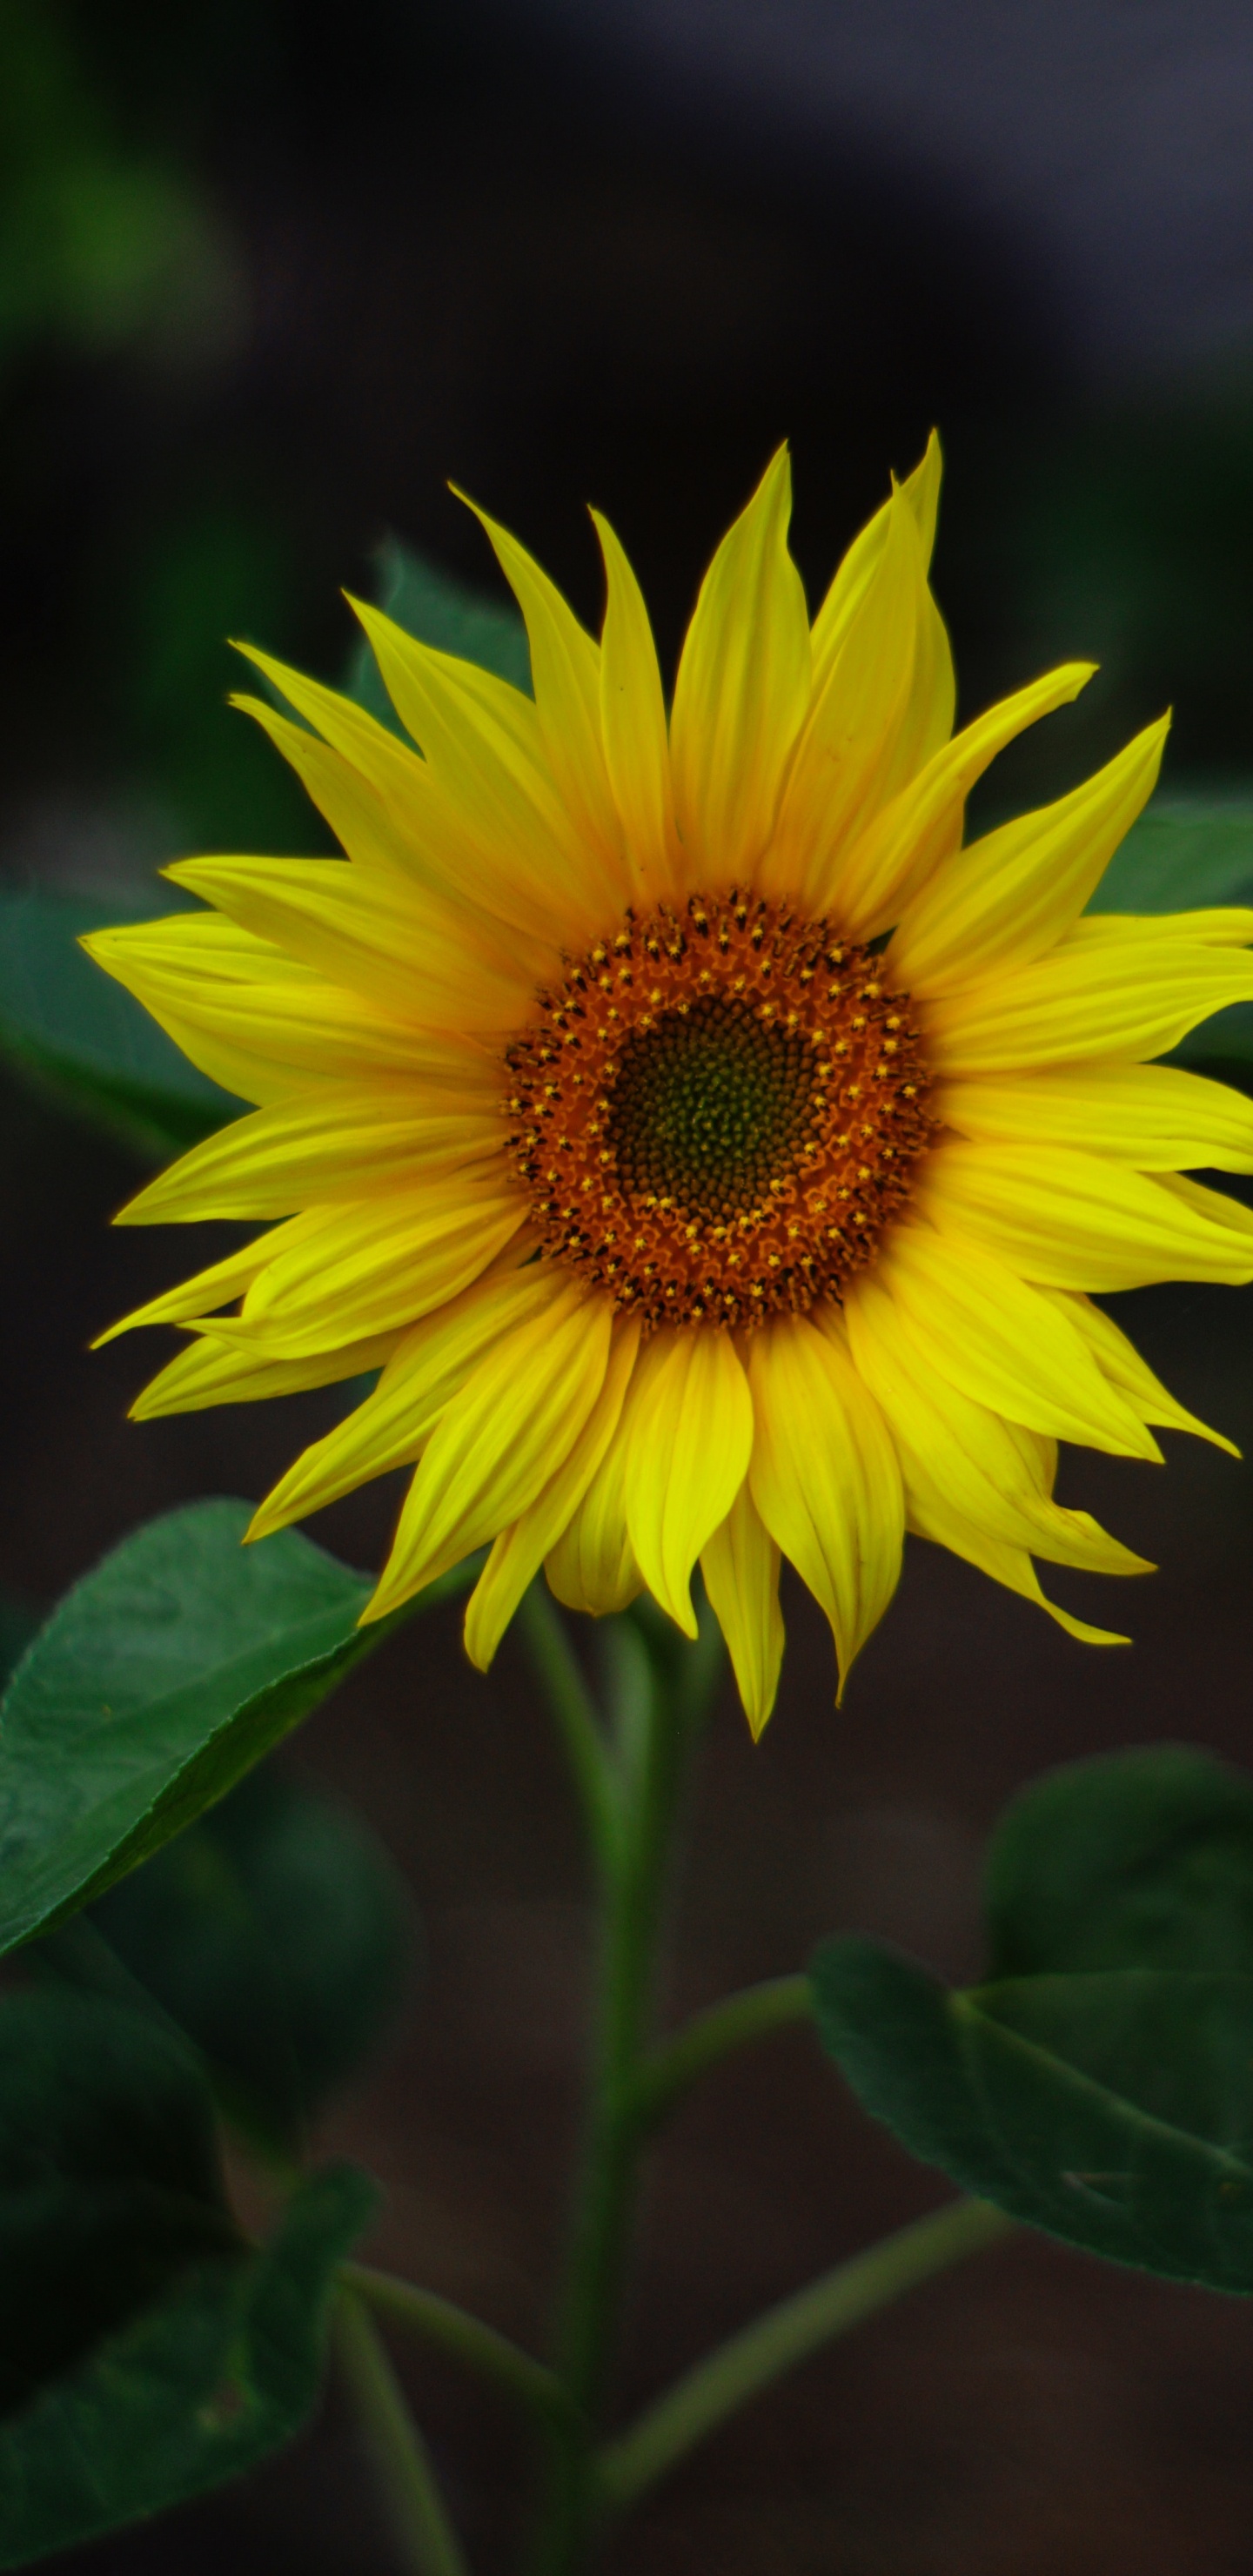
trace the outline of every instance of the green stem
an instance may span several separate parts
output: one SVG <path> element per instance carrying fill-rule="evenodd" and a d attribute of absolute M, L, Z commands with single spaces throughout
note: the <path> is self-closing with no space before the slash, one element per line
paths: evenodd
<path fill-rule="evenodd" d="M 695 2017 L 683 2029 L 656 2048 L 640 2067 L 633 2094 L 634 2115 L 643 2132 L 655 2127 L 687 2090 L 725 2057 L 745 2045 L 812 2017 L 813 1997 L 808 1976 L 798 1974 L 767 1980 L 726 1998 Z"/>
<path fill-rule="evenodd" d="M 583 1810 L 598 1869 L 602 1877 L 614 1866 L 621 1824 L 613 1765 L 594 1702 L 559 1613 L 541 1575 L 534 1581 L 521 1602 L 517 1618 L 557 1723 Z"/>
<path fill-rule="evenodd" d="M 507 2392 L 531 2411 L 546 2419 L 566 2413 L 565 2395 L 555 2374 L 498 2331 L 442 2296 L 370 2266 L 351 2262 L 341 2265 L 339 2279 L 377 2311 L 441 2347 L 479 2375 Z"/>
<path fill-rule="evenodd" d="M 777 2305 L 688 2372 L 625 2433 L 602 2450 L 597 2465 L 603 2505 L 617 2510 L 632 2503 L 732 2414 L 805 2358 L 914 2286 L 1011 2230 L 1013 2222 L 986 2203 L 964 2199 L 902 2229 Z"/>
<path fill-rule="evenodd" d="M 547 2510 L 536 2563 L 543 2576 L 570 2576 L 581 2566 L 597 2512 L 590 2429 L 602 2401 L 635 2203 L 640 2137 L 633 2104 L 651 2017 L 658 1931 L 665 1895 L 675 1812 L 696 1716 L 708 1695 L 702 1670 L 699 1690 L 684 1693 L 684 1658 L 665 1682 L 636 1625 L 621 1619 L 610 1632 L 619 1829 L 604 1882 L 597 2014 L 587 2127 L 576 2197 L 559 2341 L 559 2375 L 577 2432 L 555 2442 Z"/>
<path fill-rule="evenodd" d="M 468 2566 L 447 2514 L 426 2445 L 411 2414 L 381 2338 L 359 2294 L 347 2287 L 340 2292 L 335 2328 L 337 2354 L 389 2506 L 396 2538 L 412 2576 L 469 2576 Z"/>

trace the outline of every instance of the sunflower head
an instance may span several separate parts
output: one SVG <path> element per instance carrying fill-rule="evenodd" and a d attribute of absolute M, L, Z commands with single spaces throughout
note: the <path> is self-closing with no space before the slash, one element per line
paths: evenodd
<path fill-rule="evenodd" d="M 647 1589 L 688 1634 L 698 1562 L 756 1733 L 771 1712 L 782 1653 L 779 1571 L 786 1556 L 829 1616 L 843 1677 L 894 1591 L 906 1528 L 948 1547 L 1094 1643 L 1113 1641 L 1044 1597 L 1036 1563 L 1129 1573 L 1143 1562 L 1053 1492 L 1059 1439 L 1156 1460 L 1161 1425 L 1218 1438 L 1175 1403 L 1092 1295 L 1168 1278 L 1253 1278 L 1253 1216 L 1184 1173 L 1253 1170 L 1253 1105 L 1220 1086 L 1154 1061 L 1213 1010 L 1253 996 L 1253 911 L 1090 919 L 1085 909 L 1112 854 L 1154 787 L 1166 727 L 1155 723 L 1068 797 L 966 842 L 965 800 L 1000 748 L 1083 686 L 1091 666 L 1068 663 L 955 732 L 952 656 L 927 580 L 941 468 L 935 440 L 846 553 L 812 623 L 788 546 L 789 465 L 780 450 L 704 577 L 668 709 L 643 598 L 620 543 L 596 513 L 607 591 L 599 643 L 511 535 L 482 519 L 526 622 L 534 694 L 417 641 L 369 606 L 358 609 L 406 740 L 343 697 L 251 651 L 297 721 L 244 697 L 340 840 L 342 859 L 210 858 L 168 870 L 204 908 L 86 941 L 205 1071 L 256 1107 L 143 1190 L 122 1222 L 242 1217 L 266 1227 L 247 1247 L 115 1325 L 175 1324 L 185 1343 L 135 1404 L 141 1417 L 379 1374 L 370 1394 L 295 1461 L 254 1517 L 256 1538 L 401 1465 L 413 1474 L 367 1619 L 383 1615 L 480 1545 L 491 1551 L 466 1615 L 469 1652 L 483 1666 L 539 1569 L 564 1603 L 603 1614 Z"/>

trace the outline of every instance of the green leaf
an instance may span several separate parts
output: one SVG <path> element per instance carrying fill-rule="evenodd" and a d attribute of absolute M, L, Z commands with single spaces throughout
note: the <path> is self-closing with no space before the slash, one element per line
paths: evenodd
<path fill-rule="evenodd" d="M 1253 1779 L 1200 1750 L 1167 1744 L 1066 1765 L 1029 1784 L 999 1819 L 986 1862 L 985 1896 L 991 1975 L 1004 1978 L 1060 1971 L 1152 1967 L 1253 1973 Z"/>
<path fill-rule="evenodd" d="M 427 559 L 389 537 L 377 552 L 379 605 L 409 634 L 444 652 L 469 660 L 530 695 L 532 687 L 527 629 L 517 609 L 502 606 L 444 573 Z M 348 693 L 394 732 L 403 733 L 368 643 L 363 639 L 353 652 L 346 682 Z"/>
<path fill-rule="evenodd" d="M 123 1965 L 202 2051 L 224 2101 L 245 2123 L 290 2146 L 300 2138 L 317 2106 L 367 2055 L 405 1991 L 416 1948 L 412 1901 L 402 1878 L 362 1819 L 268 1765 L 100 1902 L 89 1917 Z"/>
<path fill-rule="evenodd" d="M 176 907 L 177 899 L 154 888 L 152 898 L 0 892 L 0 1050 L 18 1072 L 149 1159 L 163 1159 L 188 1147 L 236 1115 L 243 1106 L 197 1070 L 134 999 L 92 962 L 76 944 L 80 933 L 119 922 L 150 918 Z"/>
<path fill-rule="evenodd" d="M 1204 908 L 1253 905 L 1253 795 L 1235 794 L 1156 800 L 1133 827 L 1114 856 L 1088 909 L 1095 913 L 1161 913 Z M 1176 1060 L 1203 1067 L 1242 1066 L 1253 1062 L 1253 1004 L 1238 1004 L 1219 1012 L 1192 1033 L 1176 1052 Z"/>
<path fill-rule="evenodd" d="M 369 2217 L 376 2193 L 364 2175 L 344 2166 L 312 2178 L 294 2197 L 275 2236 L 260 2252 L 249 2248 L 228 2214 L 218 2171 L 208 2090 L 191 2054 L 153 2019 L 47 1989 L 12 1996 L 0 2009 L 0 2299 L 5 2319 L 4 2377 L 0 2384 L 0 2566 L 15 2568 L 182 2501 L 245 2471 L 296 2432 L 315 2402 L 321 2379 L 335 2270 Z"/>
<path fill-rule="evenodd" d="M 918 2157 L 1007 2213 L 1109 2259 L 1227 2291 L 1253 2292 L 1253 1977 L 1146 1970 L 1020 1979 L 958 1994 L 874 1942 L 849 1937 L 822 1945 L 812 1968 L 821 2037 L 863 2103 Z"/>
<path fill-rule="evenodd" d="M 836 1940 L 819 1949 L 812 1970 L 822 2036 L 863 2103 L 923 2159 L 1010 2213 L 1104 2256 L 1226 2290 L 1253 2292 L 1253 1780 L 1200 1751 L 1168 1745 L 1070 1765 L 1028 1786 L 999 1821 L 988 1855 L 986 1897 L 991 1977 L 976 1989 L 952 1993 L 914 1964 L 865 1939 Z"/>
<path fill-rule="evenodd" d="M 211 1806 L 405 1616 L 456 1591 L 466 1578 L 460 1568 L 389 1619 L 360 1630 L 356 1624 L 373 1584 L 290 1531 L 241 1548 L 251 1508 L 235 1500 L 211 1500 L 180 1509 L 145 1526 L 118 1547 L 64 1599 L 16 1669 L 0 1707 L 0 1953 L 63 1920 L 156 1851 Z"/>

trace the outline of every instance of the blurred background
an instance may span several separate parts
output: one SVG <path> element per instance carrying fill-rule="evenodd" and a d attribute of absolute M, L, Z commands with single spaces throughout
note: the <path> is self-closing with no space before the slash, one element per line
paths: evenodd
<path fill-rule="evenodd" d="M 353 641 L 341 587 L 368 590 L 389 535 L 491 591 L 486 544 L 445 488 L 451 475 L 522 535 L 593 624 L 600 612 L 588 500 L 609 511 L 637 564 L 671 665 L 704 562 L 781 435 L 796 452 L 795 550 L 815 602 L 842 547 L 938 424 L 949 464 L 936 570 L 968 715 L 1057 657 L 1099 656 L 1099 681 L 1002 764 L 996 799 L 1058 792 L 1169 702 L 1177 711 L 1166 776 L 1175 789 L 1253 780 L 1253 15 L 1234 0 L 511 0 L 354 0 L 0 0 L 0 870 L 5 881 L 115 892 L 188 850 L 326 845 L 274 754 L 226 703 L 236 633 L 335 679 Z M 1252 2338 L 1245 2308 L 1103 2269 L 1035 2240 L 983 2258 L 832 2351 L 691 2462 L 617 2545 L 613 2576 L 1057 2576 L 1253 2576 Z M 980 1841 L 1010 1790 L 1051 1760 L 1176 1735 L 1248 1761 L 1251 1481 L 1226 1458 L 1173 1442 L 1169 1474 L 1085 1458 L 1067 1487 L 1164 1569 L 1126 1596 L 1060 1577 L 1075 1609 L 1134 1627 L 1133 1650 L 1101 1657 L 936 1552 L 913 1546 L 901 1597 L 835 1718 L 825 1637 L 796 1596 L 781 1706 L 757 1753 L 728 1701 L 708 1742 L 677 1929 L 673 2009 L 802 1962 L 818 1934 L 851 1924 L 895 1938 L 949 1975 L 976 1973 Z M 585 1885 L 562 1783 L 513 1647 L 486 1683 L 468 1671 L 453 1619 L 388 1647 L 301 1736 L 293 1759 L 369 1814 L 412 1879 L 427 1922 L 428 1972 L 393 2052 L 326 2139 L 363 2157 L 389 2188 L 376 2252 L 529 2338 L 542 2332 L 580 2041 Z M 9 1618 L 40 1609 L 138 1520 L 207 1490 L 258 1494 L 325 1418 L 325 1398 L 128 1427 L 123 1414 L 156 1349 L 84 1347 L 107 1320 L 190 1265 L 175 1237 L 105 1231 L 140 1168 L 17 1084 L 3 1089 L 4 1387 L 0 1577 Z M 712 2083 L 659 2158 L 621 2395 L 635 2401 L 758 2305 L 942 2195 L 861 2117 L 798 2035 Z M 392 2559 L 350 2431 L 332 2403 L 321 2433 L 239 2491 L 73 2561 L 88 2571 L 387 2571 Z M 1191 1290 L 1121 1301 L 1120 1315 L 1186 1403 L 1253 1439 L 1253 1319 L 1232 1292 Z M 406 2366 L 484 2576 L 504 2566 L 523 2472 L 488 2401 L 412 2357 Z M 396 1496 L 376 1488 L 314 1531 L 353 1562 L 377 1562 Z"/>

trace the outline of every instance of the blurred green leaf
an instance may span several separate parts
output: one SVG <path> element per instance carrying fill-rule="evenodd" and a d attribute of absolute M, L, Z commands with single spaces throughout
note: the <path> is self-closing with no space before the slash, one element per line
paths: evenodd
<path fill-rule="evenodd" d="M 93 897 L 31 892 L 0 893 L 0 1048 L 16 1069 L 147 1157 L 159 1159 L 184 1150 L 238 1113 L 244 1107 L 198 1071 L 130 995 L 91 961 L 76 943 L 81 933 L 116 922 L 148 918 L 175 906 L 155 890 L 152 898 Z"/>
<path fill-rule="evenodd" d="M 390 538 L 377 551 L 379 605 L 407 632 L 437 649 L 478 664 L 530 695 L 532 689 L 529 647 L 525 626 L 518 610 L 500 605 L 441 571 L 427 559 Z M 392 731 L 403 733 L 368 643 L 363 639 L 353 652 L 345 685 L 349 694 Z"/>
<path fill-rule="evenodd" d="M 1156 800 L 1133 827 L 1112 860 L 1088 909 L 1095 913 L 1160 913 L 1220 906 L 1253 906 L 1253 794 Z M 1190 1034 L 1176 1053 L 1175 1060 L 1204 1069 L 1253 1065 L 1253 1005 L 1237 1004 L 1214 1015 Z"/>
<path fill-rule="evenodd" d="M 335 2269 L 369 2217 L 376 2194 L 364 2175 L 343 2166 L 313 2178 L 295 2195 L 273 2240 L 258 2252 L 249 2247 L 229 2215 L 217 2163 L 210 2096 L 192 2054 L 153 2019 L 47 1988 L 15 1995 L 0 2006 L 0 2291 L 6 2328 L 0 2392 L 0 2567 L 23 2565 L 186 2499 L 246 2470 L 295 2433 L 320 2387 Z"/>
<path fill-rule="evenodd" d="M 16 2412 L 47 2380 L 75 2366 L 95 2344 L 158 2293 L 173 2273 L 208 2256 L 237 2256 L 244 2249 L 226 2205 L 217 2158 L 212 2098 L 191 2054 L 157 2024 L 136 2013 L 44 1988 L 12 1994 L 0 2006 L 0 2278 L 5 2329 L 0 2354 L 0 2417 Z"/>
<path fill-rule="evenodd" d="M 90 1914 L 114 1955 L 202 2051 L 225 2104 L 248 2124 L 287 2146 L 298 2142 L 317 2106 L 368 2054 L 405 1991 L 416 1948 L 416 1926 L 409 1891 L 382 1846 L 361 1819 L 271 1766 L 250 1776 L 207 1816 L 107 1895 Z"/>
<path fill-rule="evenodd" d="M 861 2100 L 916 2154 L 1010 2214 L 1106 2257 L 1230 2291 L 1253 2292 L 1253 1781 L 1200 1752 L 1170 1745 L 1071 1766 L 1029 1786 L 1001 1819 L 990 1848 L 986 1881 L 991 1980 L 957 1993 L 881 1945 L 854 1937 L 823 1944 L 811 1967 L 822 2038 Z"/>
<path fill-rule="evenodd" d="M 17 1667 L 0 1708 L 0 1953 L 52 1927 L 164 1845 L 229 1789 L 406 1615 L 458 1588 L 459 1572 L 442 1580 L 389 1621 L 356 1627 L 373 1584 L 293 1531 L 242 1548 L 250 1506 L 217 1498 L 169 1513 L 126 1539 L 67 1595 Z"/>
<path fill-rule="evenodd" d="M 1253 1778 L 1187 1745 L 1164 1745 L 1068 1764 L 1029 1784 L 999 1819 L 986 1862 L 985 1903 L 992 1977 L 1147 1967 L 1253 1973 Z"/>

